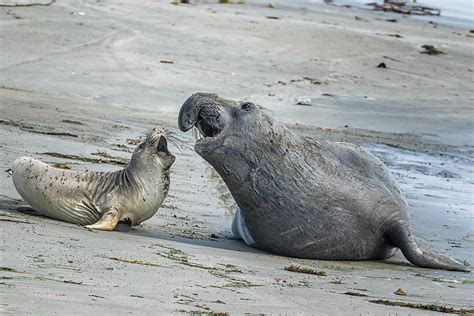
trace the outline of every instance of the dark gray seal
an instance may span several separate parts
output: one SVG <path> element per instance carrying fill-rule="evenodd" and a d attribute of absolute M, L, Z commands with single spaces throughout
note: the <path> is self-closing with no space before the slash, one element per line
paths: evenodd
<path fill-rule="evenodd" d="M 166 133 L 156 127 L 148 133 L 146 139 L 137 146 L 127 167 L 121 170 L 112 172 L 82 172 L 55 168 L 38 160 L 28 157 L 22 157 L 15 160 L 12 167 L 12 176 L 14 184 L 19 194 L 34 210 L 43 215 L 56 219 L 100 230 L 114 230 L 120 222 L 121 230 L 125 230 L 150 218 L 155 214 L 167 195 L 170 181 L 169 176 L 169 169 L 176 158 L 167 149 Z"/>
<path fill-rule="evenodd" d="M 470 271 L 467 267 L 453 259 L 420 247 L 410 232 L 408 203 L 388 170 L 380 160 L 357 145 L 301 137 L 273 119 L 252 103 L 239 103 L 223 99 L 214 94 L 196 93 L 187 99 L 181 108 L 178 120 L 179 129 L 186 131 L 195 126 L 204 137 L 195 143 L 195 151 L 215 168 L 226 184 L 239 208 L 234 219 L 233 232 L 254 247 L 273 253 L 286 256 L 312 259 L 351 260 L 385 259 L 391 256 L 395 247 L 400 248 L 408 260 L 414 264 L 423 267 L 462 271 Z"/>

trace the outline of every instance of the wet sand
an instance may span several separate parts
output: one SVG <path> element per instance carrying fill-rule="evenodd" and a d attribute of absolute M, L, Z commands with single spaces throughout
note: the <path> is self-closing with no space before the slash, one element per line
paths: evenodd
<path fill-rule="evenodd" d="M 197 91 L 215 92 L 229 98 L 256 101 L 300 135 L 360 143 L 386 163 L 405 191 L 412 209 L 413 233 L 428 245 L 462 261 L 474 262 L 473 163 L 473 40 L 467 31 L 399 17 L 393 24 L 385 14 L 323 5 L 267 8 L 264 1 L 239 5 L 202 4 L 177 6 L 149 1 L 73 2 L 59 1 L 48 7 L 0 8 L 0 165 L 1 287 L 0 312 L 19 314 L 86 313 L 116 314 L 225 312 L 230 314 L 255 313 L 429 314 L 433 311 L 378 305 L 370 301 L 385 300 L 473 309 L 474 274 L 415 268 L 398 253 L 386 262 L 332 262 L 277 257 L 248 247 L 231 236 L 230 229 L 234 203 L 218 175 L 192 149 L 194 137 L 176 130 L 177 111 L 186 97 Z M 51 153 L 106 160 L 101 151 L 126 162 L 134 146 L 126 140 L 140 137 L 153 126 L 165 127 L 176 144 L 169 149 L 179 157 L 173 167 L 169 196 L 154 218 L 127 233 L 90 232 L 84 228 L 31 214 L 14 189 L 8 170 L 16 157 L 27 155 L 52 163 L 66 163 L 75 170 L 115 170 L 117 165 L 53 157 Z M 283 270 L 293 264 L 325 272 L 325 277 Z M 422 44 L 434 45 L 447 54 L 435 56 L 420 54 Z M 408 293 L 405 297 L 393 294 L 399 287 Z M 133 259 L 160 265 L 156 266 L 133 263 Z M 386 69 L 375 67 L 384 61 Z"/>

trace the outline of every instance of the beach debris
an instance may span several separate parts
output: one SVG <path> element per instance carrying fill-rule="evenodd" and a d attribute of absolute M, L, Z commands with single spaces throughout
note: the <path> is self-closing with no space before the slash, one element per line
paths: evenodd
<path fill-rule="evenodd" d="M 451 245 L 451 247 L 458 248 L 462 248 L 462 244 L 460 242 L 450 241 L 447 243 Z"/>
<path fill-rule="evenodd" d="M 233 3 L 235 1 L 229 0 L 219 0 L 218 3 L 225 4 L 229 3 Z M 235 3 L 242 4 L 246 2 L 244 0 L 240 0 Z"/>
<path fill-rule="evenodd" d="M 163 248 L 168 249 L 168 252 L 164 253 L 159 253 L 161 252 L 156 253 L 157 255 L 167 259 L 173 260 L 175 262 L 184 265 L 218 273 L 244 273 L 234 265 L 229 265 L 229 267 L 223 268 L 218 267 L 208 266 L 195 262 L 189 261 L 188 256 L 182 250 L 162 245 L 158 245 Z M 222 263 L 218 265 L 223 265 Z M 238 280 L 233 280 L 236 281 Z"/>
<path fill-rule="evenodd" d="M 292 83 L 297 82 L 301 82 L 305 80 L 303 79 L 291 79 L 290 82 Z"/>
<path fill-rule="evenodd" d="M 424 49 L 425 50 L 420 52 L 421 54 L 434 55 L 446 54 L 446 53 L 438 49 L 434 46 L 433 45 L 429 45 L 425 44 L 420 47 Z"/>
<path fill-rule="evenodd" d="M 110 158 L 116 160 L 122 160 L 122 158 L 113 156 L 105 151 L 97 149 L 98 150 L 94 153 L 91 153 L 91 155 L 100 156 L 106 158 Z M 124 163 L 126 163 L 125 160 Z"/>
<path fill-rule="evenodd" d="M 394 292 L 395 295 L 404 296 L 408 295 L 407 294 L 407 292 L 401 288 L 400 288 Z"/>
<path fill-rule="evenodd" d="M 160 60 L 160 63 L 167 64 L 174 64 L 174 61 L 168 60 Z"/>
<path fill-rule="evenodd" d="M 4 218 L 0 218 L 0 221 L 5 222 L 23 223 L 28 224 L 33 224 L 33 223 L 26 221 L 12 219 Z M 5 271 L 7 270 L 2 270 L 1 266 L 0 268 L 0 271 Z"/>
<path fill-rule="evenodd" d="M 150 262 L 145 261 L 141 260 L 128 259 L 119 257 L 110 257 L 109 259 L 124 263 L 135 264 L 149 266 L 161 266 L 160 263 Z"/>
<path fill-rule="evenodd" d="M 375 67 L 380 68 L 388 68 L 386 64 L 383 62 L 380 63 Z"/>
<path fill-rule="evenodd" d="M 75 160 L 93 163 L 104 164 L 109 164 L 121 166 L 125 166 L 129 163 L 128 162 L 120 158 L 121 159 L 100 159 L 84 157 L 76 155 L 64 154 L 59 153 L 55 152 L 44 152 L 39 154 L 44 155 L 46 155 L 51 156 L 57 158 L 61 158 Z"/>
<path fill-rule="evenodd" d="M 210 311 L 211 310 L 208 306 L 203 304 L 204 305 L 197 304 L 194 306 L 202 309 L 203 309 L 207 311 Z"/>
<path fill-rule="evenodd" d="M 66 119 L 62 120 L 61 122 L 72 124 L 79 125 L 83 125 L 83 123 L 79 121 L 72 120 Z"/>
<path fill-rule="evenodd" d="M 368 6 L 372 6 L 374 10 L 380 11 L 391 12 L 409 15 L 417 15 L 434 16 L 438 16 L 442 13 L 440 9 L 424 6 L 412 4 L 408 4 L 403 0 L 385 0 L 383 4 L 380 4 L 376 2 L 367 3 Z"/>
<path fill-rule="evenodd" d="M 67 170 L 71 169 L 71 167 L 68 163 L 62 162 L 64 163 L 55 163 L 51 164 L 53 167 L 61 169 L 65 169 Z"/>
<path fill-rule="evenodd" d="M 320 95 L 328 97 L 334 97 L 334 95 L 329 93 L 324 93 Z"/>
<path fill-rule="evenodd" d="M 12 126 L 17 127 L 21 130 L 24 131 L 34 133 L 47 135 L 62 136 L 75 137 L 76 139 L 79 135 L 69 133 L 67 132 L 43 131 L 37 130 L 33 127 L 26 124 L 20 121 L 14 122 L 16 121 L 10 120 L 4 120 L 0 119 L 0 124 Z"/>
<path fill-rule="evenodd" d="M 301 105 L 310 106 L 311 104 L 311 98 L 305 97 L 299 97 L 297 100 L 297 105 Z"/>
<path fill-rule="evenodd" d="M 474 313 L 474 309 L 464 309 L 460 308 L 460 309 L 452 307 L 448 307 L 434 304 L 418 304 L 399 301 L 379 300 L 371 300 L 370 303 L 380 304 L 390 306 L 395 306 L 412 308 L 440 312 L 446 313 L 461 314 L 470 314 Z"/>
<path fill-rule="evenodd" d="M 222 304 L 227 304 L 223 301 L 218 299 L 219 300 L 217 300 L 213 303 Z"/>
<path fill-rule="evenodd" d="M 310 287 L 310 284 L 306 281 L 290 282 L 284 279 L 278 278 L 279 277 L 274 277 L 273 280 L 274 280 L 273 284 L 275 284 L 279 285 L 283 287 L 298 288 L 306 288 Z"/>
<path fill-rule="evenodd" d="M 369 296 L 368 295 L 361 293 L 349 291 L 347 292 L 341 293 L 343 294 L 351 296 L 365 297 Z"/>
<path fill-rule="evenodd" d="M 369 22 L 367 19 L 362 18 L 358 16 L 353 17 L 356 18 L 354 19 L 358 21 Z"/>
<path fill-rule="evenodd" d="M 131 294 L 130 297 L 140 298 L 144 298 L 144 296 L 142 295 Z"/>
<path fill-rule="evenodd" d="M 437 278 L 433 278 L 432 281 L 436 282 L 440 282 L 456 284 L 474 284 L 474 281 L 472 280 L 461 280 L 451 279 Z"/>
<path fill-rule="evenodd" d="M 20 3 L 4 4 L 0 4 L 0 7 L 22 7 L 41 6 L 49 6 L 55 3 L 57 1 L 55 0 L 50 0 L 52 1 L 44 2 L 25 3 Z"/>
<path fill-rule="evenodd" d="M 376 33 L 377 35 L 381 35 L 386 36 L 398 38 L 403 38 L 403 36 L 399 34 L 395 33 Z"/>
<path fill-rule="evenodd" d="M 396 19 L 386 19 L 384 20 L 388 22 L 395 23 L 399 21 Z"/>
<path fill-rule="evenodd" d="M 311 77 L 306 76 L 304 77 L 303 78 L 303 79 L 311 82 L 311 83 L 316 85 L 327 84 L 327 82 L 326 81 L 315 78 L 311 78 Z M 293 83 L 293 80 L 292 81 Z"/>
<path fill-rule="evenodd" d="M 289 265 L 291 266 L 284 267 L 284 270 L 292 272 L 308 274 L 316 275 L 321 276 L 327 276 L 327 273 L 323 271 L 319 271 L 309 268 L 303 268 L 297 265 Z"/>
<path fill-rule="evenodd" d="M 281 18 L 277 16 L 276 16 L 266 16 L 267 19 L 272 19 L 277 20 Z"/>
<path fill-rule="evenodd" d="M 88 296 L 102 299 L 105 299 L 105 297 L 93 294 L 89 294 Z"/>
<path fill-rule="evenodd" d="M 121 144 L 112 144 L 112 146 L 117 147 L 117 148 L 113 150 L 117 150 L 129 153 L 133 151 L 132 149 L 125 145 Z"/>
<path fill-rule="evenodd" d="M 82 282 L 78 282 L 70 280 L 65 280 L 61 282 L 68 284 L 82 285 L 84 283 Z"/>
<path fill-rule="evenodd" d="M 393 61 L 397 62 L 402 63 L 402 61 L 392 58 L 388 56 L 382 56 L 383 58 Z"/>
<path fill-rule="evenodd" d="M 274 8 L 273 4 L 271 3 L 267 3 L 265 6 L 268 8 Z"/>
<path fill-rule="evenodd" d="M 127 139 L 127 144 L 132 145 L 137 145 L 142 141 L 139 139 Z"/>
<path fill-rule="evenodd" d="M 341 281 L 344 279 L 334 279 L 336 280 L 331 280 L 329 283 L 338 285 L 345 284 Z"/>

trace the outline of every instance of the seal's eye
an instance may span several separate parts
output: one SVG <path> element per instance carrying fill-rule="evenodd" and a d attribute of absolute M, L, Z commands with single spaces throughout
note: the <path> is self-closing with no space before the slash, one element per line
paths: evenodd
<path fill-rule="evenodd" d="M 253 103 L 249 102 L 245 102 L 241 105 L 241 109 L 245 111 L 249 111 L 255 107 L 255 105 Z"/>

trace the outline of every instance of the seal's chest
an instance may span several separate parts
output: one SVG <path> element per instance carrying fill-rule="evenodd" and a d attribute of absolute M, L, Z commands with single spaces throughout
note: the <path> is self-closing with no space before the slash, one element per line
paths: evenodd
<path fill-rule="evenodd" d="M 134 209 L 130 209 L 131 212 L 134 212 L 137 218 L 138 222 L 141 222 L 152 217 L 157 211 L 166 196 L 167 192 L 163 191 L 162 183 L 155 185 L 147 186 L 137 198 L 137 203 L 130 203 L 134 205 Z"/>

